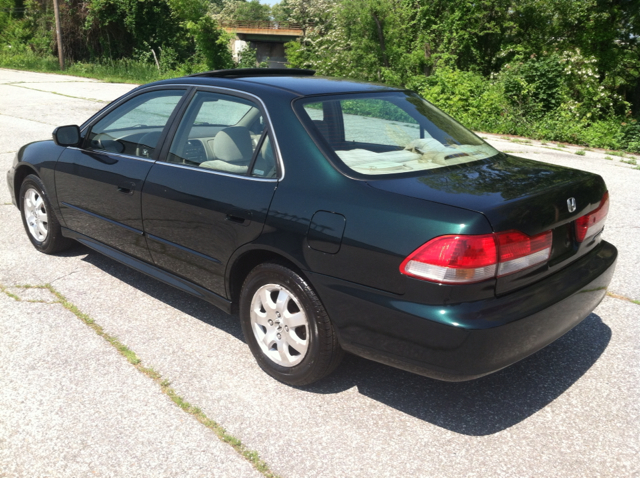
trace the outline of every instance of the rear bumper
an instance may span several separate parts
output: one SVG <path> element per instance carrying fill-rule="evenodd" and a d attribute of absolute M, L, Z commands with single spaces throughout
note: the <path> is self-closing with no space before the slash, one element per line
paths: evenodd
<path fill-rule="evenodd" d="M 588 316 L 604 297 L 615 268 L 618 250 L 612 245 L 603 241 L 591 252 L 566 268 L 540 282 L 501 297 L 452 305 L 428 305 L 406 301 L 401 297 L 318 274 L 310 274 L 314 285 L 337 329 L 342 347 L 354 354 L 429 377 L 450 381 L 470 380 L 494 372 L 514 363 L 541 349 L 566 333 Z"/>

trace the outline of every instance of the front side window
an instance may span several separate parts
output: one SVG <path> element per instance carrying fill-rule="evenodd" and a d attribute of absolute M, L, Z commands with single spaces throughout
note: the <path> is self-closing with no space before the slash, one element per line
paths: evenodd
<path fill-rule="evenodd" d="M 311 97 L 297 101 L 295 107 L 300 117 L 317 135 L 322 136 L 344 165 L 353 171 L 365 175 L 381 175 L 405 173 L 439 168 L 476 161 L 495 156 L 499 152 L 440 111 L 416 95 L 400 92 L 389 93 L 345 95 L 316 98 Z"/>
<path fill-rule="evenodd" d="M 176 106 L 184 94 L 184 90 L 158 90 L 138 95 L 112 111 L 96 123 L 91 129 L 87 139 L 86 149 L 141 157 L 146 158 L 151 158 L 157 146 L 163 130 Z"/>
<path fill-rule="evenodd" d="M 275 178 L 277 174 L 275 157 L 263 115 L 255 103 L 245 99 L 217 93 L 200 91 L 195 94 L 181 121 L 171 146 L 167 162 L 192 166 L 234 174 L 265 178 Z"/>

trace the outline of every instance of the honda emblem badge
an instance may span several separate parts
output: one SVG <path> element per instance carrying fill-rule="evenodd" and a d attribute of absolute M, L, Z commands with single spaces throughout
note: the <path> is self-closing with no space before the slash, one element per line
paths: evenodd
<path fill-rule="evenodd" d="M 575 198 L 571 197 L 572 198 L 567 199 L 567 203 L 568 211 L 571 213 L 575 211 L 576 209 L 576 203 Z"/>

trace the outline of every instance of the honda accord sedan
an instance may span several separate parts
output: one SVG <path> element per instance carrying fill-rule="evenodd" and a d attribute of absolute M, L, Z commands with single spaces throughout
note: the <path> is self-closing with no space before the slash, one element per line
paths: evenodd
<path fill-rule="evenodd" d="M 276 379 L 296 387 L 314 383 L 335 369 L 346 352 L 434 378 L 453 381 L 474 379 L 509 366 L 549 344 L 581 322 L 602 301 L 614 270 L 618 250 L 601 238 L 609 206 L 609 194 L 601 176 L 503 154 L 413 92 L 375 84 L 316 77 L 311 70 L 245 69 L 216 71 L 140 86 L 112 103 L 82 124 L 57 127 L 52 139 L 22 146 L 7 177 L 14 204 L 19 208 L 28 239 L 38 251 L 53 255 L 76 242 L 239 316 L 247 344 L 261 368 Z"/>

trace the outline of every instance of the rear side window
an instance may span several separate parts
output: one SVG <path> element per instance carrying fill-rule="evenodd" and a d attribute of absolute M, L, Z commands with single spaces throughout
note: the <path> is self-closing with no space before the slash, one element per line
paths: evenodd
<path fill-rule="evenodd" d="M 379 175 L 396 174 L 434 169 L 486 159 L 499 153 L 495 149 L 446 115 L 416 95 L 400 92 L 350 95 L 303 99 L 296 102 L 295 107 L 304 122 L 329 145 L 343 164 L 353 171 L 365 175 Z"/>
<path fill-rule="evenodd" d="M 246 99 L 218 93 L 199 91 L 193 97 L 180 123 L 171 146 L 167 161 L 173 163 L 185 165 L 237 175 L 246 175 L 263 178 L 275 178 L 277 174 L 276 160 L 262 113 L 256 104 Z"/>
<path fill-rule="evenodd" d="M 237 124 L 254 106 L 243 102 L 231 101 L 218 98 L 214 101 L 204 101 L 201 105 L 195 120 L 195 125 L 220 125 L 229 126 Z"/>

